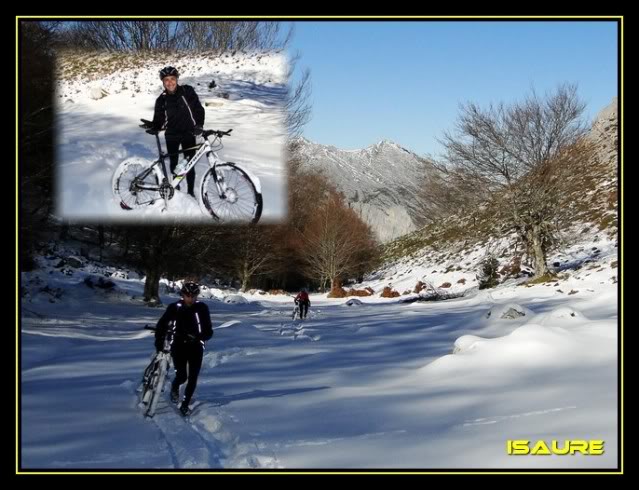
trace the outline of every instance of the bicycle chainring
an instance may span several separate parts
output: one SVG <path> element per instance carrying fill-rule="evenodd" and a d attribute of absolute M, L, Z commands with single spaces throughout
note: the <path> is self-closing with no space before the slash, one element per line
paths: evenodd
<path fill-rule="evenodd" d="M 169 183 L 165 181 L 160 186 L 159 191 L 160 195 L 163 199 L 170 200 L 174 196 L 175 190 Z"/>

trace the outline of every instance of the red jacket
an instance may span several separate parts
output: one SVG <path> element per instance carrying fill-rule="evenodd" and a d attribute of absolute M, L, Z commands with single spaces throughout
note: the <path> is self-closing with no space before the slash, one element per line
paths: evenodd
<path fill-rule="evenodd" d="M 304 291 L 302 291 L 296 296 L 295 300 L 297 301 L 306 302 L 310 304 L 308 293 Z"/>

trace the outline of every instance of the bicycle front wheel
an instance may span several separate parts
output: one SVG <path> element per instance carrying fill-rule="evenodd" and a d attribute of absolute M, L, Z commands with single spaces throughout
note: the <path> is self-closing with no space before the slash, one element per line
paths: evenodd
<path fill-rule="evenodd" d="M 112 190 L 114 195 L 119 201 L 120 207 L 125 210 L 130 210 L 152 204 L 161 198 L 159 190 L 160 178 L 156 167 L 151 163 L 143 160 L 135 159 L 131 159 L 123 161 L 117 168 L 112 180 Z"/>
<path fill-rule="evenodd" d="M 144 373 L 143 378 L 141 385 L 141 392 L 140 401 L 147 406 L 150 401 L 152 395 L 153 387 L 153 376 L 157 366 L 159 360 L 155 359 L 147 366 Z"/>
<path fill-rule="evenodd" d="M 261 216 L 263 203 L 261 194 L 250 176 L 242 169 L 231 163 L 224 163 L 210 169 L 203 177 L 201 191 L 201 198 L 207 212 L 216 220 L 226 223 L 257 223 Z M 217 171 L 217 179 L 222 192 L 217 187 L 213 173 Z"/>
<path fill-rule="evenodd" d="M 158 369 L 153 375 L 153 388 L 150 401 L 148 407 L 146 414 L 149 417 L 153 417 L 163 391 L 168 368 L 168 360 L 161 360 L 159 363 Z"/>

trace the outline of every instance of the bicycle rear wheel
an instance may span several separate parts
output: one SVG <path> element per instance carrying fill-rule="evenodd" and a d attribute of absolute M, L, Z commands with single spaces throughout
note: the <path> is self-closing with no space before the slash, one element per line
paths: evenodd
<path fill-rule="evenodd" d="M 162 178 L 157 167 L 150 162 L 138 159 L 130 159 L 122 162 L 117 168 L 112 180 L 112 190 L 114 195 L 119 201 L 120 207 L 125 210 L 130 210 L 152 204 L 161 198 L 159 190 L 159 185 Z"/>

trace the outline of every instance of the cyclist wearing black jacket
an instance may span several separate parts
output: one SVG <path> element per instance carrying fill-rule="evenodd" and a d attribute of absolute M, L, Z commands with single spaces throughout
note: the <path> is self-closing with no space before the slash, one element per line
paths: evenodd
<path fill-rule="evenodd" d="M 167 151 L 170 155 L 170 169 L 173 173 L 180 159 L 178 153 L 181 144 L 182 150 L 193 148 L 196 144 L 195 134 L 201 134 L 205 118 L 205 112 L 193 87 L 186 85 L 179 85 L 177 81 L 179 77 L 178 70 L 168 65 L 159 72 L 165 89 L 156 101 L 152 126 L 154 130 L 166 130 L 165 135 L 167 147 Z M 194 197 L 195 175 L 195 167 L 187 173 L 188 193 Z M 196 149 L 184 151 L 184 157 L 190 159 L 195 155 Z"/>
<path fill-rule="evenodd" d="M 164 338 L 168 329 L 172 329 L 174 333 L 171 348 L 171 352 L 176 375 L 171 388 L 171 401 L 175 403 L 179 402 L 179 387 L 188 380 L 180 410 L 186 416 L 189 411 L 189 404 L 197 385 L 197 379 L 201 368 L 205 344 L 213 335 L 209 309 L 206 304 L 197 301 L 197 296 L 200 292 L 199 286 L 192 282 L 186 282 L 182 288 L 182 300 L 171 304 L 157 323 L 155 337 L 155 346 L 158 351 L 162 349 L 164 344 Z"/>

